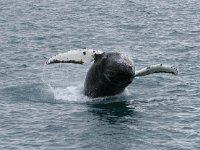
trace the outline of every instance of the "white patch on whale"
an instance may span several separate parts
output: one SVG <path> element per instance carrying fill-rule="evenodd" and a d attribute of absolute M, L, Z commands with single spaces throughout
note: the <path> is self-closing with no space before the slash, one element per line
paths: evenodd
<path fill-rule="evenodd" d="M 104 53 L 98 50 L 88 49 L 83 49 L 81 50 L 72 50 L 65 53 L 61 53 L 54 56 L 47 60 L 46 64 L 59 63 L 72 63 L 83 64 L 91 62 L 94 60 L 95 54 L 100 54 Z"/>

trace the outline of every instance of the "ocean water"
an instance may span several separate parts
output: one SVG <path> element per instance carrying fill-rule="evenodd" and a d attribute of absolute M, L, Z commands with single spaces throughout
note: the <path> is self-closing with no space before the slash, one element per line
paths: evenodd
<path fill-rule="evenodd" d="M 154 0 L 120 0 L 116 1 L 106 0 L 101 1 L 73 0 L 0 0 L 0 7 L 0 135 L 0 149 L 44 149 L 95 150 L 142 150 L 146 149 L 171 150 L 190 150 L 200 149 L 200 74 L 199 62 L 200 58 L 200 0 L 170 0 L 166 1 Z M 91 64 L 85 65 L 67 64 L 45 65 L 45 61 L 53 55 L 71 50 L 84 48 L 84 47 L 101 50 L 107 52 L 116 51 L 128 54 L 135 61 L 136 70 L 152 64 L 162 63 L 177 66 L 180 75 L 176 76 L 165 74 L 155 74 L 135 79 L 123 94 L 111 97 L 98 98 L 94 99 L 86 97 L 82 93 L 85 75 Z"/>

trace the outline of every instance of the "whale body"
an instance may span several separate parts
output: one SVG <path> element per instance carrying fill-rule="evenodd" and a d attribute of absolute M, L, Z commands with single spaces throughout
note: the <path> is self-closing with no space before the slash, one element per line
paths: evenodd
<path fill-rule="evenodd" d="M 119 53 L 113 52 L 109 52 L 111 53 L 106 53 L 100 54 L 94 59 L 94 63 L 93 64 L 87 73 L 84 86 L 84 94 L 91 97 L 111 96 L 122 93 L 127 86 L 131 83 L 135 75 L 134 63 L 126 56 Z"/>
<path fill-rule="evenodd" d="M 84 85 L 84 94 L 90 97 L 94 97 L 111 96 L 122 93 L 128 85 L 132 83 L 133 79 L 137 77 L 149 75 L 155 73 L 170 73 L 176 75 L 178 74 L 178 70 L 175 67 L 161 64 L 151 65 L 135 72 L 135 65 L 133 60 L 126 55 L 118 52 L 103 52 L 98 50 L 86 49 L 82 50 L 77 50 L 59 54 L 54 56 L 47 60 L 46 64 L 63 63 L 68 63 L 83 64 L 93 62 L 92 66 L 90 68 L 87 73 Z"/>

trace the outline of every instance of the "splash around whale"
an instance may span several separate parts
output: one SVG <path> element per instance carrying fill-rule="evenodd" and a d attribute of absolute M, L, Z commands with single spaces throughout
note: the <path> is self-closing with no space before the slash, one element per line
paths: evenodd
<path fill-rule="evenodd" d="M 144 76 L 155 73 L 170 73 L 174 75 L 178 75 L 178 71 L 175 67 L 161 64 L 151 65 L 135 72 L 135 65 L 133 60 L 128 56 L 122 53 L 114 52 L 103 52 L 98 50 L 86 49 L 76 50 L 70 51 L 56 55 L 47 60 L 46 64 L 62 63 L 66 63 L 85 64 L 90 62 L 94 62 L 88 71 L 86 77 L 84 85 L 84 93 L 86 96 L 93 97 L 111 96 L 122 93 L 125 89 L 128 86 L 132 83 L 133 79 L 142 76 Z"/>

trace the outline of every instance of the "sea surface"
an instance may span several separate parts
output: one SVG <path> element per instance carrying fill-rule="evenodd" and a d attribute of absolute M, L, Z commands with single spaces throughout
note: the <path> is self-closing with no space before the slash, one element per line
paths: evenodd
<path fill-rule="evenodd" d="M 151 150 L 200 150 L 200 69 L 199 65 L 200 55 L 200 0 L 115 0 L 38 0 L 0 0 L 0 149 L 27 150 L 43 149 L 48 150 Z M 58 53 L 85 48 L 97 49 L 107 52 L 116 51 L 128 54 L 135 62 L 136 70 L 140 69 L 149 65 L 161 63 L 176 66 L 180 74 L 176 76 L 169 74 L 155 74 L 135 79 L 122 95 L 92 99 L 83 95 L 82 91 L 86 74 L 91 65 L 66 64 L 44 65 L 47 59 Z"/>

